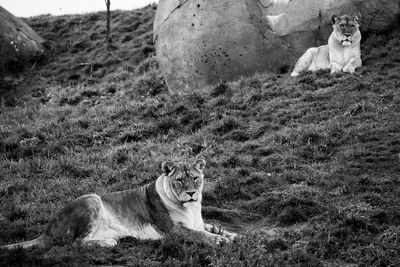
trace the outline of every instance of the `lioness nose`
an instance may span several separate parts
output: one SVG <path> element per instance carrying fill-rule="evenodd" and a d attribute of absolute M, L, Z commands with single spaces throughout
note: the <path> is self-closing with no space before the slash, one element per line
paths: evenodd
<path fill-rule="evenodd" d="M 187 191 L 186 193 L 190 196 L 192 197 L 196 192 L 197 191 Z"/>
<path fill-rule="evenodd" d="M 343 34 L 347 37 L 350 37 L 352 35 L 348 33 Z"/>

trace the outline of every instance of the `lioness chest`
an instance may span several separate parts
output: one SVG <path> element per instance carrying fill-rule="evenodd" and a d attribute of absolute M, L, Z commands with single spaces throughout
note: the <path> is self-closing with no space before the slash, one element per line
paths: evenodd
<path fill-rule="evenodd" d="M 345 65 L 349 63 L 353 58 L 359 56 L 359 52 L 353 47 L 343 47 L 339 48 L 335 47 L 330 47 L 329 52 L 330 63 L 331 62 L 335 62 L 341 65 Z"/>
<path fill-rule="evenodd" d="M 170 217 L 174 225 L 181 223 L 190 229 L 202 231 L 204 230 L 204 223 L 201 214 L 201 206 L 196 203 L 192 203 L 194 204 L 190 204 L 185 207 L 181 209 L 170 209 L 169 211 Z"/>

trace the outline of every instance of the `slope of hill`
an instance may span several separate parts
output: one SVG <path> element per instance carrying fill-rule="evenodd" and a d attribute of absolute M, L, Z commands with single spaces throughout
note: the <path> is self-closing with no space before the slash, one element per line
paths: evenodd
<path fill-rule="evenodd" d="M 160 163 L 167 159 L 187 160 L 202 154 L 207 160 L 203 215 L 207 221 L 222 225 L 243 235 L 237 242 L 213 248 L 169 237 L 161 241 L 141 241 L 126 237 L 116 248 L 79 247 L 61 240 L 53 248 L 9 251 L 0 251 L 0 266 L 99 265 L 139 265 L 144 266 L 173 265 L 227 266 L 288 265 L 303 266 L 400 265 L 400 259 L 400 175 L 400 32 L 396 30 L 385 35 L 366 37 L 362 47 L 364 65 L 355 75 L 341 74 L 331 76 L 327 72 L 307 73 L 294 80 L 286 74 L 261 74 L 197 91 L 187 96 L 169 96 L 153 56 L 154 50 L 151 40 L 151 27 L 155 6 L 131 12 L 114 11 L 112 45 L 104 44 L 104 13 L 60 17 L 44 16 L 26 19 L 30 26 L 50 42 L 47 62 L 38 63 L 16 78 L 8 80 L 9 90 L 4 96 L 0 109 L 0 243 L 4 244 L 33 238 L 41 232 L 55 210 L 82 194 L 93 192 L 100 194 L 134 187 L 154 180 L 160 173 Z"/>

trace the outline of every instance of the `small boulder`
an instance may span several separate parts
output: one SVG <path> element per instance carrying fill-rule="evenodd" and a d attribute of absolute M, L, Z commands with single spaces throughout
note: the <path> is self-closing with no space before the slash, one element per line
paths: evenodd
<path fill-rule="evenodd" d="M 391 27 L 397 19 L 400 13 L 399 0 L 263 0 L 160 0 L 157 9 L 154 25 L 154 36 L 157 58 L 171 93 L 179 93 L 190 92 L 199 88 L 227 80 L 232 80 L 244 75 L 251 75 L 257 72 L 272 71 L 285 72 L 290 70 L 297 59 L 308 47 L 326 44 L 331 31 L 331 15 L 360 13 L 362 17 L 362 31 L 380 32 Z"/>
<path fill-rule="evenodd" d="M 19 18 L 16 17 L 2 7 L 0 5 L 0 69 L 11 63 L 16 63 L 18 62 L 23 63 L 35 57 L 40 56 L 44 53 L 44 46 L 45 40 L 41 37 L 31 28 Z"/>

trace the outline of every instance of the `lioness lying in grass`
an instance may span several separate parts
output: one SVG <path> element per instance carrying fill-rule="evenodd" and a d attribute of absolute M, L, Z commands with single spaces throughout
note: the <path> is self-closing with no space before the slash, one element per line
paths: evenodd
<path fill-rule="evenodd" d="M 360 45 L 361 37 L 359 21 L 360 15 L 349 16 L 347 15 L 340 16 L 332 16 L 333 31 L 329 38 L 327 45 L 309 48 L 298 60 L 291 75 L 292 76 L 298 76 L 301 71 L 309 70 L 310 71 L 316 71 L 322 69 L 330 69 L 332 73 L 342 72 L 354 73 L 356 69 L 362 66 Z"/>
<path fill-rule="evenodd" d="M 70 203 L 55 215 L 45 229 L 44 233 L 37 238 L 29 241 L 9 245 L 1 247 L 11 249 L 20 247 L 25 248 L 33 246 L 50 246 L 55 239 L 61 239 L 67 236 L 84 244 L 96 244 L 102 246 L 115 246 L 120 238 L 130 236 L 140 239 L 159 239 L 168 234 L 177 235 L 189 240 L 198 241 L 210 244 L 217 244 L 223 241 L 231 241 L 235 238 L 236 234 L 221 230 L 203 222 L 201 211 L 201 206 L 203 183 L 203 170 L 206 164 L 204 159 L 199 159 L 192 165 L 180 162 L 176 164 L 172 162 L 163 162 L 162 167 L 163 174 L 158 177 L 156 181 L 136 189 L 112 193 L 101 196 L 94 194 L 83 195 Z"/>

